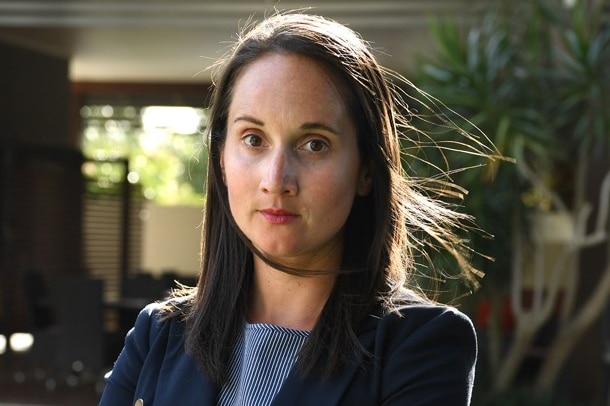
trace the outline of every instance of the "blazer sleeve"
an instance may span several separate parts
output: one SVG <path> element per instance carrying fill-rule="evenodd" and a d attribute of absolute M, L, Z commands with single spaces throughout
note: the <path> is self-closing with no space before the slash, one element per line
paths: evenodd
<path fill-rule="evenodd" d="M 392 340 L 392 349 L 384 357 L 382 371 L 382 404 L 386 406 L 402 405 L 419 406 L 469 406 L 474 380 L 474 374 L 477 355 L 477 343 L 475 331 L 470 319 L 460 312 L 451 308 L 444 308 L 439 312 L 438 308 L 406 313 L 403 318 L 395 322 L 404 326 L 390 329 L 396 333 Z"/>
<path fill-rule="evenodd" d="M 127 333 L 124 346 L 115 363 L 112 370 L 105 375 L 106 384 L 98 406 L 129 406 L 133 405 L 135 391 L 143 365 L 150 348 L 151 337 L 155 336 L 158 322 L 153 316 L 153 311 L 156 306 L 152 304 L 143 309 L 139 314 L 136 320 L 134 327 Z"/>

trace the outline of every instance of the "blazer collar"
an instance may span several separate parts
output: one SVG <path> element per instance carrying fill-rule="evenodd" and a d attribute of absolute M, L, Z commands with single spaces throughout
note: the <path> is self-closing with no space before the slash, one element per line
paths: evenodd
<path fill-rule="evenodd" d="M 326 379 L 320 379 L 320 376 L 309 377 L 302 379 L 294 367 L 291 371 L 270 406 L 279 406 L 312 405 L 316 404 L 325 405 L 335 405 L 339 404 L 345 392 L 357 373 L 363 366 L 363 356 L 365 355 L 360 353 L 354 363 L 346 366 L 342 372 Z M 364 319 L 360 330 L 359 339 L 365 349 L 370 349 L 374 341 L 375 329 L 378 319 L 379 318 L 371 315 Z"/>

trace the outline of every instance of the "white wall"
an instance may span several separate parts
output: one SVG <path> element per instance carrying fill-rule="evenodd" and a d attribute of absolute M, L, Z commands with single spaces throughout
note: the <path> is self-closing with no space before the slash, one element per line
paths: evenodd
<path fill-rule="evenodd" d="M 170 206 L 159 206 L 153 203 L 146 203 L 142 212 L 142 268 L 154 274 L 158 274 L 165 270 L 171 269 L 182 275 L 193 276 L 197 274 L 199 266 L 202 212 L 202 208 L 198 207 Z"/>

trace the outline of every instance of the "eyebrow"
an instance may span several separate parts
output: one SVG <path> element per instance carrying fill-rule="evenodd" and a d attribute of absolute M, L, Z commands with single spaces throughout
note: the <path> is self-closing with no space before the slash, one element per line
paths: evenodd
<path fill-rule="evenodd" d="M 244 121 L 252 123 L 260 126 L 264 126 L 264 122 L 251 116 L 245 115 L 244 116 L 240 116 L 234 119 L 233 122 L 235 123 L 240 121 Z"/>
<path fill-rule="evenodd" d="M 308 122 L 301 125 L 300 128 L 304 130 L 308 130 L 321 129 L 339 136 L 340 132 L 333 128 L 325 124 L 317 122 Z M 233 122 L 245 121 L 260 126 L 264 126 L 264 122 L 254 117 L 248 115 L 245 115 L 234 118 Z"/>

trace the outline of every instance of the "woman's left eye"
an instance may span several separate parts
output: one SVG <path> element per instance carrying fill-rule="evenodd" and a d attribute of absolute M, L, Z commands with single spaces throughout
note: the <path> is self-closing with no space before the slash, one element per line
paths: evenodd
<path fill-rule="evenodd" d="M 305 149 L 311 152 L 321 152 L 328 148 L 328 144 L 324 141 L 320 139 L 314 139 L 307 141 L 304 145 L 304 149 Z"/>

